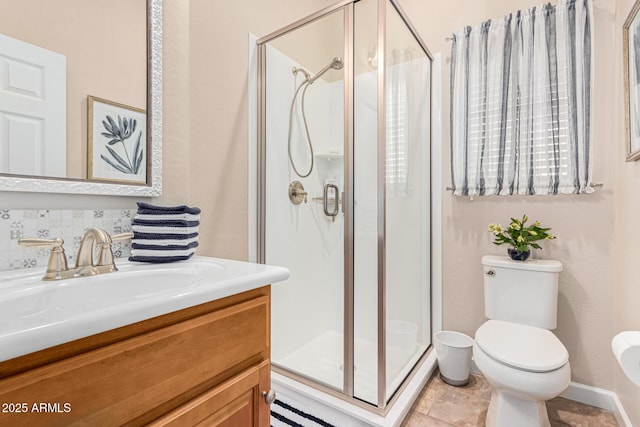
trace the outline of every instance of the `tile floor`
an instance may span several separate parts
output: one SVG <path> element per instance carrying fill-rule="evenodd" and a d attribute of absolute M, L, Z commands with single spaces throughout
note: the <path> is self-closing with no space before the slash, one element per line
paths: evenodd
<path fill-rule="evenodd" d="M 446 427 L 457 426 L 466 427 L 485 426 L 485 419 L 491 395 L 491 387 L 482 375 L 472 374 L 468 385 L 464 387 L 454 387 L 444 383 L 436 373 L 429 381 L 411 410 L 401 427 Z M 555 398 L 547 403 L 547 409 L 552 427 L 617 427 L 618 423 L 611 412 L 562 398 Z"/>

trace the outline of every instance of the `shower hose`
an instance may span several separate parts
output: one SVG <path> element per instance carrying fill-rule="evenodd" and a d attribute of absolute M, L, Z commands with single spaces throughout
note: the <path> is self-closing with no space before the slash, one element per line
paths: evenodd
<path fill-rule="evenodd" d="M 308 177 L 312 172 L 314 165 L 314 153 L 305 112 L 305 95 L 310 83 L 307 75 L 297 88 L 293 97 L 290 109 L 288 137 L 288 154 L 291 165 L 295 173 L 301 178 Z M 300 173 L 294 162 L 291 150 L 291 140 L 293 117 L 293 113 L 296 99 L 303 86 L 304 86 L 301 97 L 301 107 L 303 122 L 311 159 L 311 163 L 308 171 L 304 174 Z"/>

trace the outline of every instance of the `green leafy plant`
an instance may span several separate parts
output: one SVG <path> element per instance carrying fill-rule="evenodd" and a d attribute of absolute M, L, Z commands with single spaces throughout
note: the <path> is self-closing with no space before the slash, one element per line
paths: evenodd
<path fill-rule="evenodd" d="M 490 224 L 488 228 L 494 235 L 494 239 L 493 243 L 496 245 L 508 244 L 514 249 L 520 252 L 528 252 L 531 247 L 541 250 L 541 246 L 537 242 L 544 240 L 555 239 L 555 236 L 549 233 L 550 229 L 541 227 L 539 221 L 535 221 L 533 225 L 527 226 L 525 225 L 528 220 L 527 216 L 523 215 L 522 220 L 511 218 L 511 222 L 508 228 L 504 228 L 499 224 Z"/>
<path fill-rule="evenodd" d="M 133 149 L 133 156 L 130 156 L 125 141 L 133 135 L 136 129 L 137 123 L 136 119 L 117 116 L 117 124 L 111 116 L 107 115 L 105 120 L 102 123 L 106 131 L 101 133 L 102 136 L 110 139 L 105 146 L 112 158 L 101 155 L 102 159 L 117 170 L 123 173 L 130 174 L 137 174 L 142 164 L 143 156 L 143 151 L 141 141 L 142 131 L 139 131 L 135 145 Z M 121 143 L 126 157 L 126 160 L 111 147 L 117 143 Z"/>

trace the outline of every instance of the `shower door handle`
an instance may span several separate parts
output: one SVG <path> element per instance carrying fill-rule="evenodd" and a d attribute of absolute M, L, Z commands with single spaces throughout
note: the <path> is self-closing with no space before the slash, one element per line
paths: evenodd
<path fill-rule="evenodd" d="M 332 218 L 332 221 L 335 221 L 335 217 L 339 214 L 339 191 L 338 187 L 334 184 L 329 183 L 324 185 L 323 198 L 323 209 L 325 215 Z M 333 188 L 335 197 L 334 198 L 333 209 L 329 212 L 329 190 Z"/>

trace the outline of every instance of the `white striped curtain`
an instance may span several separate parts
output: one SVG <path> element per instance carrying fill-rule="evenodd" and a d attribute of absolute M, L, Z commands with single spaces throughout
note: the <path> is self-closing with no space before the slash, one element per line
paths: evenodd
<path fill-rule="evenodd" d="M 450 121 L 452 186 L 454 195 L 537 195 L 592 192 L 589 167 L 591 78 L 592 74 L 592 22 L 590 0 L 560 0 L 556 7 L 548 4 L 487 21 L 472 27 L 464 27 L 453 34 L 451 61 L 451 101 Z"/>

